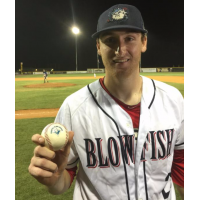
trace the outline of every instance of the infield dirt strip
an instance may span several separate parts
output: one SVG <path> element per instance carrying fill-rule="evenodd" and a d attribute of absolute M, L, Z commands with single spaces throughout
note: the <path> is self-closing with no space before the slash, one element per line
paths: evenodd
<path fill-rule="evenodd" d="M 43 109 L 25 110 L 21 110 L 15 111 L 15 119 L 20 119 L 35 118 L 54 117 L 56 116 L 59 109 L 60 108 L 56 108 L 52 109 Z M 156 80 L 164 82 L 182 83 L 183 85 L 184 81 L 184 77 L 182 76 L 145 76 L 147 77 Z M 93 77 L 89 76 L 91 77 L 48 77 L 48 80 L 58 80 L 75 79 L 98 79 L 102 77 L 102 76 Z M 43 78 L 15 78 L 15 81 L 28 81 L 39 80 L 43 80 Z"/>

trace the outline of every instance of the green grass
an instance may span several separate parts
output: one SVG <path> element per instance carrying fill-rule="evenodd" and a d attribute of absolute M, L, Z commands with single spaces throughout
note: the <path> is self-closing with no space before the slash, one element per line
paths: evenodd
<path fill-rule="evenodd" d="M 15 141 L 16 139 L 15 146 L 15 200 L 39 200 L 43 199 L 54 200 L 61 200 L 65 199 L 70 200 L 73 198 L 73 191 L 75 180 L 69 190 L 65 193 L 61 195 L 56 196 L 52 195 L 47 192 L 45 187 L 36 181 L 28 172 L 28 167 L 30 163 L 30 160 L 33 155 L 33 149 L 35 148 L 35 144 L 31 140 L 32 135 L 36 133 L 40 133 L 44 126 L 45 125 L 54 121 L 54 118 L 42 118 L 38 119 L 27 119 L 15 120 Z"/>
<path fill-rule="evenodd" d="M 42 81 L 16 81 L 15 84 L 15 110 L 37 109 L 54 108 L 59 108 L 63 102 L 66 97 L 88 84 L 94 81 L 94 79 L 81 79 L 69 80 L 65 79 L 67 80 L 50 80 L 50 82 L 54 82 L 54 83 L 58 82 L 67 83 L 73 83 L 77 85 L 75 86 L 66 87 L 54 88 L 26 88 L 23 86 L 34 84 L 40 84 L 44 82 Z M 166 83 L 172 85 L 178 88 L 182 94 L 183 96 L 184 94 L 184 84 L 170 83 Z M 155 73 L 163 76 L 164 75 L 175 75 L 173 74 L 184 75 L 181 71 L 176 73 Z M 154 73 L 142 73 L 140 74 L 146 76 L 150 75 L 154 76 Z M 22 78 L 29 77 L 34 77 L 38 76 L 41 77 L 41 75 L 27 75 Z M 50 76 L 59 77 L 63 77 L 63 74 L 59 75 L 52 75 Z M 97 74 L 102 76 L 105 74 Z M 79 74 L 75 76 L 79 76 L 82 74 Z M 22 77 L 23 76 L 16 76 L 18 77 Z M 70 76 L 72 76 L 71 73 Z M 85 74 L 82 75 L 85 76 Z"/>
<path fill-rule="evenodd" d="M 76 77 L 74 76 L 79 77 L 87 77 L 92 76 L 92 78 L 94 74 L 92 73 L 78 73 L 76 74 L 48 74 L 48 77 Z M 43 74 L 36 74 L 34 75 L 16 75 L 15 78 L 43 78 Z M 103 76 L 106 74 L 104 73 L 99 73 L 95 75 L 99 76 Z"/>
<path fill-rule="evenodd" d="M 38 118 L 34 119 L 25 119 L 15 120 L 15 196 L 16 200 L 38 200 L 42 199 L 55 200 L 62 200 L 60 199 L 73 200 L 73 191 L 75 180 L 70 189 L 65 193 L 61 195 L 55 196 L 48 193 L 45 188 L 32 177 L 28 172 L 28 167 L 30 163 L 30 160 L 33 155 L 33 150 L 36 145 L 32 143 L 31 138 L 33 134 L 41 132 L 45 125 L 54 121 L 54 118 Z M 56 82 L 75 83 L 77 85 L 72 87 L 52 88 L 25 88 L 24 85 L 36 84 L 40 84 L 42 81 L 15 81 L 15 110 L 27 109 L 50 108 L 59 108 L 66 97 L 89 83 L 93 82 L 94 78 L 90 80 L 53 80 L 51 81 Z M 151 75 L 153 76 L 157 75 L 166 76 L 183 76 L 183 73 L 141 73 L 141 75 L 147 76 Z M 179 89 L 184 97 L 184 84 L 171 83 L 167 83 Z M 16 76 L 16 78 L 41 77 L 41 75 L 27 75 L 25 76 Z M 50 75 L 56 77 L 62 77 L 67 75 Z M 77 76 L 88 76 L 88 74 L 78 74 Z M 177 200 L 181 200 L 181 198 L 177 192 Z M 69 76 L 76 76 L 70 74 Z M 102 77 L 105 74 L 101 74 Z"/>
<path fill-rule="evenodd" d="M 184 98 L 184 84 L 176 83 L 172 83 L 166 82 L 166 84 L 170 85 L 178 89 L 181 93 Z"/>
<path fill-rule="evenodd" d="M 93 79 L 89 80 L 85 79 L 81 80 L 52 80 L 51 82 L 57 83 L 55 82 L 68 83 L 73 83 L 77 85 L 75 86 L 66 87 L 50 88 L 26 88 L 23 86 L 34 84 L 40 84 L 43 82 L 39 81 L 16 81 L 15 84 L 15 110 L 35 109 L 50 108 L 56 108 L 60 107 L 66 97 L 88 84 L 94 81 Z"/>

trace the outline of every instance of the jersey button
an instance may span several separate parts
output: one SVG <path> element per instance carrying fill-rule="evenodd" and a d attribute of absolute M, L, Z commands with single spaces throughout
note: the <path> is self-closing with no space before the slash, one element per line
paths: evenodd
<path fill-rule="evenodd" d="M 131 123 L 129 122 L 125 125 L 127 125 L 127 127 L 131 127 Z"/>

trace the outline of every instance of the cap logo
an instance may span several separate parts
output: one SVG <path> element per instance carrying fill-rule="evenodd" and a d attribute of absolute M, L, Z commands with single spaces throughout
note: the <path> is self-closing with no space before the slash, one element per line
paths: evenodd
<path fill-rule="evenodd" d="M 110 12 L 108 17 L 110 18 L 106 21 L 108 22 L 115 21 L 127 20 L 128 18 L 128 14 L 126 10 L 128 9 L 126 8 L 118 8 L 114 9 L 111 13 Z"/>

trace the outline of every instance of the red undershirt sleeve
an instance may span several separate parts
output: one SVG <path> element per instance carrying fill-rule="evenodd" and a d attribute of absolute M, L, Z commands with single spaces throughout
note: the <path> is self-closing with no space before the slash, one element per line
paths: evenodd
<path fill-rule="evenodd" d="M 180 150 L 174 150 L 174 158 L 173 160 L 171 173 L 172 179 L 174 183 L 182 187 L 184 187 L 184 149 Z"/>
<path fill-rule="evenodd" d="M 66 169 L 70 175 L 71 178 L 70 187 L 72 183 L 74 179 L 74 178 L 76 175 L 77 166 L 75 167 L 70 169 Z"/>

